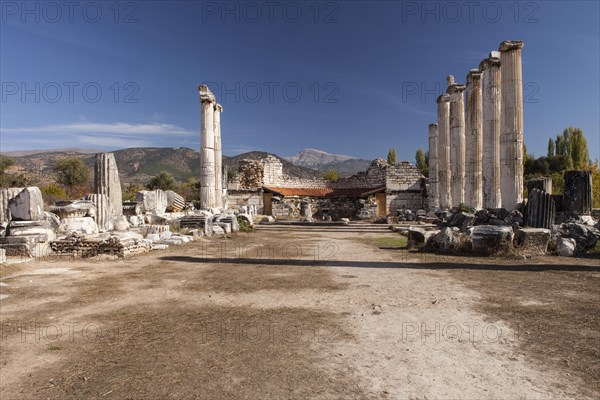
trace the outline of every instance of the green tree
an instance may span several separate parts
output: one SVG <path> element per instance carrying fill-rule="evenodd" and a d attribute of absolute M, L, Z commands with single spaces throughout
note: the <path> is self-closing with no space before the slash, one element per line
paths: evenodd
<path fill-rule="evenodd" d="M 585 169 L 589 167 L 589 154 L 586 140 L 581 129 L 577 128 L 570 127 L 566 129 L 569 131 L 570 152 L 570 156 L 572 163 L 572 167 L 577 170 Z"/>
<path fill-rule="evenodd" d="M 186 182 L 181 184 L 176 191 L 178 193 L 182 196 L 188 201 L 195 201 L 193 200 L 200 201 L 200 180 L 194 177 L 189 177 Z"/>
<path fill-rule="evenodd" d="M 329 170 L 324 171 L 322 175 L 322 178 L 326 180 L 335 180 L 339 179 L 339 174 L 337 170 L 333 169 L 329 169 Z"/>
<path fill-rule="evenodd" d="M 81 158 L 77 157 L 65 157 L 56 160 L 53 166 L 53 170 L 57 175 L 58 182 L 66 186 L 70 189 L 77 185 L 86 185 L 90 180 L 90 172 Z"/>
<path fill-rule="evenodd" d="M 162 190 L 176 190 L 177 184 L 172 174 L 166 171 L 162 171 L 149 182 L 146 186 L 149 190 L 161 189 Z"/>
<path fill-rule="evenodd" d="M 416 165 L 417 167 L 423 175 L 427 177 L 428 175 L 428 165 L 427 158 L 424 151 L 422 149 L 418 149 L 415 156 L 416 161 Z"/>
<path fill-rule="evenodd" d="M 397 155 L 396 150 L 395 148 L 391 148 L 388 152 L 387 159 L 388 164 L 393 165 L 397 163 Z"/>
<path fill-rule="evenodd" d="M 554 157 L 555 153 L 555 143 L 553 139 L 551 138 L 549 138 L 547 154 L 547 158 Z"/>

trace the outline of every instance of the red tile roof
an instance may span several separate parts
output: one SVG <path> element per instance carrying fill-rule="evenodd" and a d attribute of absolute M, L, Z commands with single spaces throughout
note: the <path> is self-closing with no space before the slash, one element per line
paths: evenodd
<path fill-rule="evenodd" d="M 262 187 L 265 191 L 274 193 L 279 195 L 286 196 L 311 197 L 365 197 L 369 194 L 385 191 L 385 187 L 375 188 L 291 188 L 269 187 Z"/>

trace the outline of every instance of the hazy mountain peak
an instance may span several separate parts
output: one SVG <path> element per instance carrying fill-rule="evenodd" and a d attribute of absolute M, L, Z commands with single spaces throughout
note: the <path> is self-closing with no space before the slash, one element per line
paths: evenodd
<path fill-rule="evenodd" d="M 352 156 L 337 154 L 333 154 L 319 149 L 311 148 L 305 148 L 295 155 L 283 158 L 296 165 L 311 168 L 322 170 L 325 169 L 336 169 L 343 175 L 355 173 L 367 169 L 370 163 L 369 161 Z"/>

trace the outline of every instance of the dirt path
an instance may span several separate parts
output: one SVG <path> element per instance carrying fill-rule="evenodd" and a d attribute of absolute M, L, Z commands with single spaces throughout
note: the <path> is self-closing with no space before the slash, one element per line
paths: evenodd
<path fill-rule="evenodd" d="M 549 264 L 551 259 L 528 260 L 515 266 L 515 261 L 424 256 L 401 250 L 379 249 L 372 239 L 396 234 L 317 230 L 282 229 L 261 231 L 228 239 L 206 240 L 124 261 L 111 260 L 38 262 L 2 267 L 0 280 L 1 308 L 0 398 L 5 399 L 119 398 L 339 399 L 444 399 L 595 398 L 599 395 L 596 367 L 599 357 L 598 329 L 600 269 L 597 260 L 580 260 L 572 266 Z M 569 349 L 571 355 L 565 364 L 559 348 L 569 342 L 578 343 Z"/>

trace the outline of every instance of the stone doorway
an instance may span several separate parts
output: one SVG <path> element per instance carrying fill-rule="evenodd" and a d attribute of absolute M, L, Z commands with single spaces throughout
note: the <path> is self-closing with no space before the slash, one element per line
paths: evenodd
<path fill-rule="evenodd" d="M 378 193 L 374 196 L 376 196 L 377 214 L 378 217 L 385 217 L 387 214 L 387 206 L 386 193 Z"/>
<path fill-rule="evenodd" d="M 273 194 L 268 192 L 264 192 L 263 195 L 263 214 L 266 215 L 272 215 L 272 200 Z"/>

